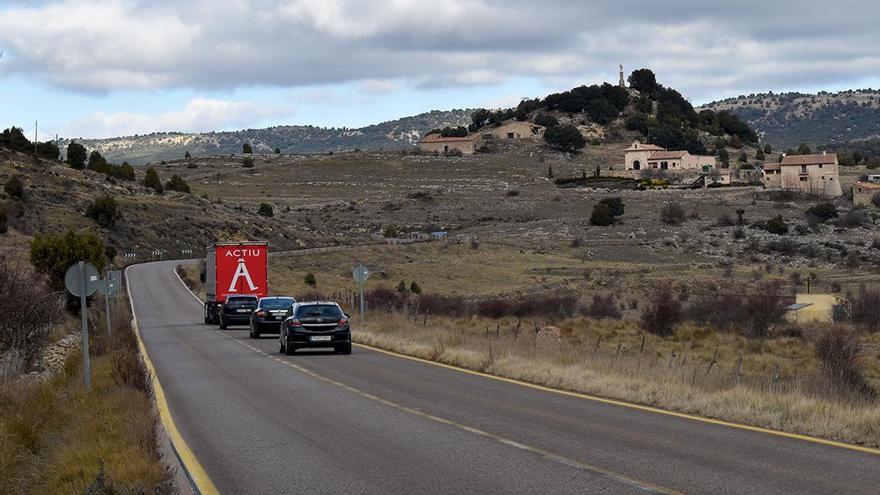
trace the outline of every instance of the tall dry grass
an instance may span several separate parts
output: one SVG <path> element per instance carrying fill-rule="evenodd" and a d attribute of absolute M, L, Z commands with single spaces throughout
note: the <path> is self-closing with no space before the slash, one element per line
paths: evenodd
<path fill-rule="evenodd" d="M 862 445 L 880 446 L 880 406 L 871 398 L 845 392 L 822 371 L 810 344 L 786 339 L 755 342 L 732 334 L 714 332 L 703 327 L 685 326 L 668 339 L 638 333 L 625 321 L 573 319 L 560 323 L 561 340 L 537 336 L 546 322 L 509 319 L 499 321 L 479 318 L 433 318 L 426 325 L 403 314 L 375 312 L 369 314 L 365 324 L 355 326 L 354 338 L 357 342 L 431 360 L 565 390 L 587 393 L 671 410 Z"/>
<path fill-rule="evenodd" d="M 150 396 L 150 383 L 136 346 L 130 324 L 131 315 L 126 298 L 114 305 L 113 338 L 107 337 L 102 304 L 96 304 L 91 312 L 95 317 L 91 324 L 92 390 L 89 394 L 84 391 L 80 355 L 71 356 L 67 361 L 63 372 L 46 383 L 18 381 L 0 385 L 0 490 L 0 494 L 93 493 L 172 493 L 171 475 L 161 459 L 156 436 L 157 422 Z"/>

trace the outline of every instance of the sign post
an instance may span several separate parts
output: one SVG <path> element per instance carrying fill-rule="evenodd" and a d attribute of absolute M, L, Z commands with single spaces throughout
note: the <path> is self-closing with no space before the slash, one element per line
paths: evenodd
<path fill-rule="evenodd" d="M 118 282 L 117 282 L 119 271 L 109 271 L 99 285 L 98 289 L 104 297 L 105 303 L 105 314 L 107 322 L 107 331 L 108 337 L 112 335 L 111 315 L 110 310 L 109 299 L 118 292 Z"/>
<path fill-rule="evenodd" d="M 364 322 L 365 318 L 365 303 L 364 290 L 365 282 L 370 274 L 369 270 L 364 264 L 359 264 L 353 268 L 353 278 L 357 281 L 359 289 L 360 322 Z"/>
<path fill-rule="evenodd" d="M 88 393 L 91 389 L 91 376 L 89 350 L 87 308 L 87 297 L 95 293 L 101 284 L 97 269 L 89 263 L 80 260 L 79 262 L 69 267 L 65 275 L 65 285 L 69 292 L 75 296 L 80 296 L 81 312 L 83 369 L 85 388 Z"/>

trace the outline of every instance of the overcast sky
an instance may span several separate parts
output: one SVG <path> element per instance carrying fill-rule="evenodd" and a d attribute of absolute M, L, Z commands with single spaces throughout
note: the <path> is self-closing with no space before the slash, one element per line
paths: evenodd
<path fill-rule="evenodd" d="M 0 128 L 13 124 L 32 129 L 34 120 L 40 120 L 40 140 L 56 132 L 65 137 L 103 137 L 160 131 L 224 130 L 286 124 L 356 127 L 434 109 L 511 106 L 524 97 L 536 97 L 582 84 L 617 81 L 617 65 L 623 63 L 627 73 L 642 66 L 653 69 L 662 83 L 677 88 L 695 104 L 751 92 L 833 90 L 880 86 L 880 9 L 875 0 L 823 2 L 811 0 L 785 2 L 741 0 L 733 3 L 696 0 L 635 1 L 405 0 L 361 1 L 333 0 L 123 0 L 83 1 L 0 0 Z"/>

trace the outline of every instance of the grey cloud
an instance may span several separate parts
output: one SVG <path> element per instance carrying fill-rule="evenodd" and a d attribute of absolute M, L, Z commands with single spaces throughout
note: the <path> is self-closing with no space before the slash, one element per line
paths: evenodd
<path fill-rule="evenodd" d="M 0 11 L 0 44 L 11 56 L 0 74 L 28 73 L 56 86 L 82 91 L 178 88 L 216 89 L 258 85 L 290 87 L 370 80 L 400 80 L 416 87 L 488 84 L 516 76 L 590 80 L 613 72 L 619 61 L 631 68 L 651 66 L 662 80 L 681 89 L 696 100 L 727 93 L 863 79 L 880 73 L 878 56 L 880 11 L 872 1 L 800 2 L 670 0 L 664 3 L 629 0 L 590 2 L 499 0 L 448 0 L 428 6 L 422 1 L 362 2 L 343 0 L 217 0 L 133 2 L 112 0 L 96 4 L 79 0 L 33 5 L 17 4 Z"/>

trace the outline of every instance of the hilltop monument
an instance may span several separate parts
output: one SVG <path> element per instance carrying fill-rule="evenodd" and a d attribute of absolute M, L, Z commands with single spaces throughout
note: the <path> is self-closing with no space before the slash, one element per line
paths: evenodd
<path fill-rule="evenodd" d="M 621 88 L 625 88 L 624 72 L 624 68 L 622 64 L 620 64 L 619 67 L 619 85 Z"/>

